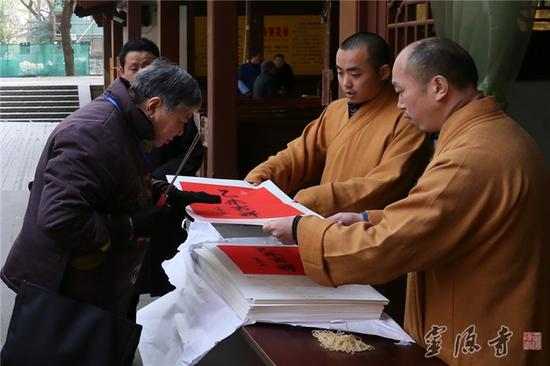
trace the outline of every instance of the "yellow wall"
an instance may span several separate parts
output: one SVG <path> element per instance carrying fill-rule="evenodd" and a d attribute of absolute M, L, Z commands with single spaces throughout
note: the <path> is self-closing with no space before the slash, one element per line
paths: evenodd
<path fill-rule="evenodd" d="M 264 16 L 264 59 L 273 59 L 274 54 L 281 53 L 285 55 L 286 62 L 291 65 L 296 75 L 320 75 L 323 65 L 323 26 L 320 22 L 318 15 L 307 15 L 303 16 Z M 195 49 L 193 53 L 196 76 L 206 76 L 207 70 L 207 21 L 206 16 L 198 16 L 194 18 L 195 28 Z M 245 17 L 241 15 L 238 20 L 238 64 L 242 63 L 243 58 Z"/>

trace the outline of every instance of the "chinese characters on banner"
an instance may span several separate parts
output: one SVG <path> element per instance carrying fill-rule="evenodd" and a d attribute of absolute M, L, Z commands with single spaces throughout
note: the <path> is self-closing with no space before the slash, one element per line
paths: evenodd
<path fill-rule="evenodd" d="M 201 216 L 213 219 L 263 219 L 300 215 L 304 213 L 289 205 L 285 204 L 265 188 L 247 188 L 222 185 L 185 182 L 180 182 L 181 189 L 191 191 L 203 191 L 210 194 L 220 195 L 222 200 L 221 204 L 202 204 L 196 203 L 191 205 L 192 210 Z"/>
<path fill-rule="evenodd" d="M 297 247 L 267 246 L 253 246 L 231 245 L 218 245 L 218 248 L 224 252 L 239 268 L 243 274 L 276 275 L 305 275 L 304 269 L 300 257 L 299 250 Z"/>
<path fill-rule="evenodd" d="M 301 15 L 297 16 L 264 16 L 264 59 L 268 60 L 272 60 L 275 54 L 283 54 L 287 63 L 292 67 L 295 75 L 320 75 L 323 69 L 324 39 L 324 31 L 318 15 Z"/>

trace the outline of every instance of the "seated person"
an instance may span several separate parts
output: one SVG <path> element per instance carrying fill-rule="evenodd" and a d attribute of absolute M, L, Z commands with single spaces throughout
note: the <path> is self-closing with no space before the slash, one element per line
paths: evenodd
<path fill-rule="evenodd" d="M 258 76 L 261 72 L 261 68 L 262 56 L 261 52 L 254 50 L 250 50 L 248 62 L 244 64 L 240 65 L 238 73 L 238 88 L 241 94 L 247 95 L 251 95 L 254 87 L 254 82 Z"/>
<path fill-rule="evenodd" d="M 273 97 L 277 95 L 277 86 L 276 82 L 274 78 L 275 70 L 275 65 L 273 61 L 264 61 L 261 65 L 261 73 L 256 79 L 254 83 L 253 95 L 253 99 L 261 99 Z"/>
<path fill-rule="evenodd" d="M 294 85 L 295 80 L 293 70 L 289 64 L 285 62 L 285 56 L 282 54 L 276 54 L 274 57 L 274 62 L 276 67 L 276 71 L 274 76 L 277 83 L 278 90 L 282 91 L 283 93 L 291 91 Z"/>

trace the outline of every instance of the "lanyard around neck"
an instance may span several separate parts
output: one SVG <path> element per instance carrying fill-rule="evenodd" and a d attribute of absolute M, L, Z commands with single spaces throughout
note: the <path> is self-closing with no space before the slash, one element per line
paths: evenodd
<path fill-rule="evenodd" d="M 132 135 L 134 139 L 134 141 L 141 155 L 145 162 L 148 162 L 148 157 L 144 149 L 143 145 L 140 141 L 138 137 L 133 133 Z M 104 92 L 104 97 L 124 116 L 123 110 L 116 100 L 111 96 L 105 93 Z"/>

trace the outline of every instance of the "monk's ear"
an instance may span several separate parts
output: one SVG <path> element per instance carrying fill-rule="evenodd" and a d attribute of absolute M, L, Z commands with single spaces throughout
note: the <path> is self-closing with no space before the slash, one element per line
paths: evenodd
<path fill-rule="evenodd" d="M 385 64 L 381 66 L 378 71 L 379 79 L 382 81 L 388 80 L 390 78 L 391 72 L 391 67 L 387 64 Z"/>
<path fill-rule="evenodd" d="M 440 75 L 435 75 L 430 82 L 430 86 L 428 87 L 432 90 L 430 90 L 434 96 L 435 101 L 440 101 L 447 95 L 449 90 L 449 86 L 448 82 L 446 78 Z"/>

